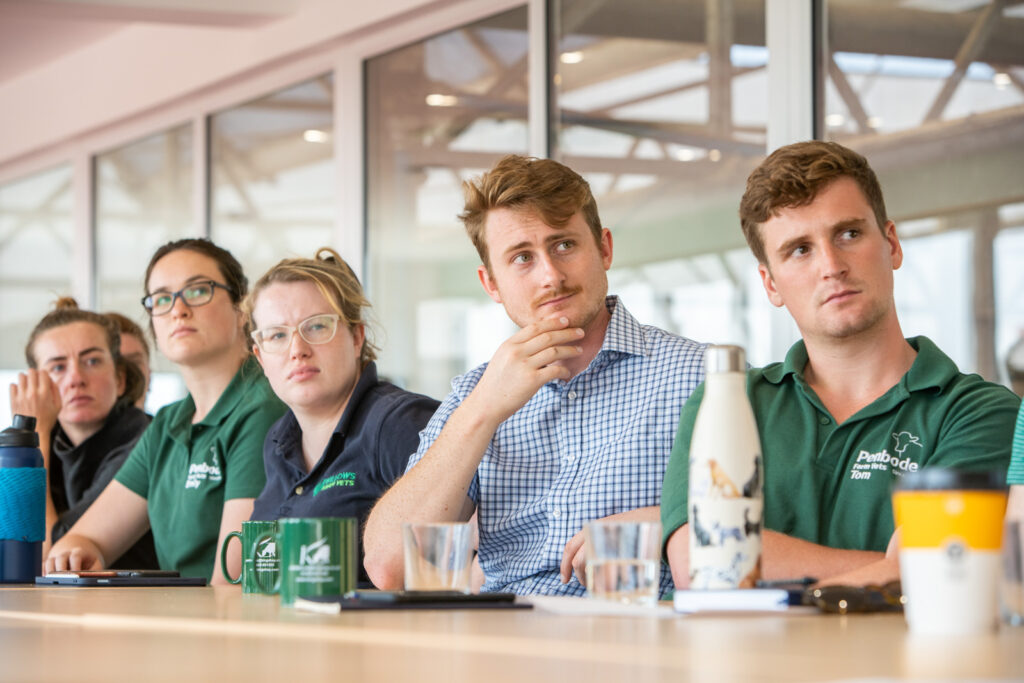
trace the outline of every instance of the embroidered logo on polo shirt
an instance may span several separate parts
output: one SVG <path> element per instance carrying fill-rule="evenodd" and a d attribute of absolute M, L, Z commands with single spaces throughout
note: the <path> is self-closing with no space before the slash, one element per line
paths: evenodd
<path fill-rule="evenodd" d="M 874 472 L 881 472 L 892 475 L 901 476 L 907 472 L 916 472 L 920 464 L 912 460 L 918 454 L 915 449 L 907 453 L 908 447 L 912 445 L 923 449 L 920 438 L 907 431 L 893 432 L 895 455 L 889 453 L 888 449 L 873 453 L 866 450 L 861 450 L 850 470 L 850 479 L 859 480 L 869 480 Z"/>
<path fill-rule="evenodd" d="M 895 450 L 901 457 L 910 445 L 914 445 L 919 448 L 923 447 L 918 437 L 907 431 L 901 431 L 899 432 L 895 432 L 891 435 L 895 442 Z"/>
<path fill-rule="evenodd" d="M 351 487 L 355 486 L 356 480 L 356 472 L 342 472 L 326 478 L 316 485 L 313 492 L 314 497 L 322 491 L 341 486 L 347 487 Z"/>
<path fill-rule="evenodd" d="M 185 486 L 186 489 L 197 488 L 204 482 L 219 483 L 222 479 L 222 472 L 220 464 L 220 460 L 215 446 L 210 446 L 210 456 L 208 462 L 194 463 L 190 464 Z"/>

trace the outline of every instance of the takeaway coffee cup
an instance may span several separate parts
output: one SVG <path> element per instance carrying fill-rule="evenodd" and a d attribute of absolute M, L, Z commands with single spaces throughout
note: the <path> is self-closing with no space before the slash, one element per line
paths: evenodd
<path fill-rule="evenodd" d="M 249 555 L 254 557 L 262 543 L 269 540 L 275 542 L 280 564 L 279 575 L 271 587 L 260 574 L 255 574 L 256 587 L 263 593 L 280 593 L 281 605 L 292 606 L 297 597 L 344 594 L 355 589 L 357 577 L 357 520 L 353 518 L 286 518 L 277 520 L 278 530 L 274 534 L 265 533 L 257 537 Z"/>
<path fill-rule="evenodd" d="M 1007 493 L 1000 473 L 928 468 L 903 475 L 894 487 L 893 504 L 896 524 L 900 531 L 899 562 L 906 617 L 911 632 L 915 634 L 968 635 L 988 632 L 996 626 L 1003 522 Z"/>
<path fill-rule="evenodd" d="M 232 584 L 242 584 L 243 594 L 261 593 L 255 574 L 260 573 L 264 584 L 273 585 L 276 580 L 279 567 L 279 559 L 277 554 L 275 541 L 270 537 L 277 529 L 277 521 L 243 521 L 241 531 L 233 531 L 227 535 L 221 549 L 221 567 L 224 577 Z M 230 577 L 227 568 L 227 551 L 232 538 L 238 538 L 241 545 L 242 561 L 242 568 L 238 577 Z M 265 535 L 269 535 L 254 549 L 257 539 Z"/>

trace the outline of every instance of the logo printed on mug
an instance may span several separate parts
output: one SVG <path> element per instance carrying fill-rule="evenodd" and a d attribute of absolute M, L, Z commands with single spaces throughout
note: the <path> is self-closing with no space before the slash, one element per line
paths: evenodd
<path fill-rule="evenodd" d="M 313 543 L 306 545 L 302 545 L 300 551 L 300 565 L 325 565 L 329 563 L 330 559 L 330 548 L 327 544 L 327 538 L 323 537 Z"/>

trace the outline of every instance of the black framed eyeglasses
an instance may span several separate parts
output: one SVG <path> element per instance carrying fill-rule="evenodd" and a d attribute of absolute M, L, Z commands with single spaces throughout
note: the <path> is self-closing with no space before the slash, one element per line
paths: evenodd
<path fill-rule="evenodd" d="M 285 352 L 291 343 L 294 334 L 298 333 L 301 338 L 310 344 L 316 345 L 328 343 L 335 337 L 341 316 L 337 314 L 318 314 L 310 317 L 302 321 L 296 326 L 279 325 L 262 328 L 254 331 L 251 336 L 261 351 L 265 353 L 277 354 Z"/>
<path fill-rule="evenodd" d="M 190 308 L 205 305 L 211 301 L 216 288 L 220 288 L 233 295 L 235 291 L 227 286 L 211 280 L 203 280 L 190 283 L 176 292 L 155 292 L 142 298 L 141 302 L 151 316 L 161 316 L 171 311 L 179 297 Z"/>

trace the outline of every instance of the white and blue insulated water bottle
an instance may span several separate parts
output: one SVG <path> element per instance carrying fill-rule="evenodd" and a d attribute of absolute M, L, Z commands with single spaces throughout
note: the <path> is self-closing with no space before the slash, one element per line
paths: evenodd
<path fill-rule="evenodd" d="M 35 418 L 15 414 L 12 426 L 0 432 L 0 583 L 32 583 L 42 572 L 42 543 L 45 537 L 45 510 L 46 472 L 38 446 L 39 438 L 35 431 Z"/>

